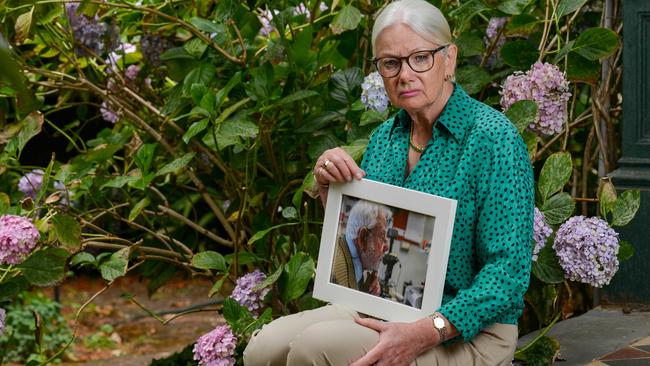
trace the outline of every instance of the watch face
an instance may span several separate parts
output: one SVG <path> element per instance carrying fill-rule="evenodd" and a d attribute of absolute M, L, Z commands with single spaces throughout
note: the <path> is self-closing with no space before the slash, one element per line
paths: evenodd
<path fill-rule="evenodd" d="M 444 320 L 440 318 L 435 318 L 434 320 L 434 324 L 436 328 L 441 329 L 439 328 L 444 328 L 445 324 Z"/>

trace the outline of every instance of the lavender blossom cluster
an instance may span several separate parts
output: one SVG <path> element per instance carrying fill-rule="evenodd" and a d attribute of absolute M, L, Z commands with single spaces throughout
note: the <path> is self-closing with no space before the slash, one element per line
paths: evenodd
<path fill-rule="evenodd" d="M 1 308 L 0 309 L 0 335 L 1 337 L 4 333 L 5 329 L 5 325 L 6 313 L 5 309 Z"/>
<path fill-rule="evenodd" d="M 235 366 L 234 352 L 236 347 L 237 340 L 231 329 L 228 325 L 222 325 L 199 338 L 193 349 L 194 358 L 200 366 Z"/>
<path fill-rule="evenodd" d="M 25 217 L 13 215 L 4 215 L 0 217 L 0 265 L 5 264 L 15 265 L 20 263 L 32 252 L 40 238 L 40 233 L 32 222 Z"/>
<path fill-rule="evenodd" d="M 518 101 L 526 99 L 535 101 L 538 107 L 538 115 L 535 121 L 529 125 L 529 129 L 539 134 L 546 135 L 551 135 L 561 132 L 567 118 L 567 102 L 570 98 L 569 85 L 564 73 L 560 71 L 558 67 L 549 63 L 536 62 L 529 71 L 525 73 L 517 72 L 507 77 L 502 86 L 501 95 L 501 106 L 505 110 Z"/>
<path fill-rule="evenodd" d="M 543 213 L 536 207 L 534 209 L 534 238 L 535 246 L 533 250 L 532 260 L 537 261 L 539 252 L 543 249 L 546 243 L 547 238 L 552 234 L 552 230 L 550 226 L 545 222 L 545 217 Z"/>
<path fill-rule="evenodd" d="M 18 183 L 18 187 L 19 191 L 23 192 L 26 197 L 29 197 L 35 200 L 38 194 L 41 189 L 43 179 L 44 171 L 40 169 L 35 169 L 21 177 Z"/>
<path fill-rule="evenodd" d="M 257 291 L 253 290 L 257 285 L 262 283 L 266 279 L 266 275 L 258 269 L 237 279 L 235 288 L 230 297 L 237 301 L 241 306 L 245 306 L 253 315 L 258 315 L 263 305 L 262 302 L 264 298 L 270 290 L 268 287 Z"/>
<path fill-rule="evenodd" d="M 609 283 L 618 269 L 619 264 L 617 256 L 619 248 L 618 234 L 602 219 L 594 217 L 575 216 L 566 221 L 558 230 L 553 245 L 558 257 L 561 266 L 569 279 L 589 284 L 595 287 L 601 287 Z"/>
<path fill-rule="evenodd" d="M 508 17 L 494 17 L 489 20 L 488 25 L 486 29 L 486 35 L 484 38 L 484 42 L 486 49 L 493 44 L 492 52 L 489 57 L 487 62 L 489 66 L 494 66 L 496 62 L 500 50 L 506 41 L 506 37 L 500 33 L 503 28 L 508 21 Z"/>
<path fill-rule="evenodd" d="M 361 97 L 361 102 L 363 103 L 367 110 L 373 110 L 382 113 L 388 108 L 389 103 L 389 99 L 384 86 L 383 80 L 380 74 L 376 71 L 367 75 L 364 79 L 361 85 L 362 90 Z"/>
<path fill-rule="evenodd" d="M 107 35 L 110 32 L 109 38 L 114 39 L 119 32 L 113 27 L 109 28 L 107 24 L 98 21 L 98 16 L 93 17 L 92 19 L 83 14 L 77 14 L 79 3 L 66 3 L 66 12 L 70 26 L 71 26 L 75 40 L 79 44 L 90 50 L 97 55 L 101 55 L 107 48 L 105 42 Z M 86 54 L 82 48 L 76 48 L 78 54 Z"/>
<path fill-rule="evenodd" d="M 160 58 L 161 54 L 167 50 L 173 47 L 173 43 L 169 39 L 156 34 L 147 33 L 142 36 L 140 40 L 140 47 L 143 58 L 146 63 L 153 67 L 158 67 L 162 65 L 162 62 Z"/>

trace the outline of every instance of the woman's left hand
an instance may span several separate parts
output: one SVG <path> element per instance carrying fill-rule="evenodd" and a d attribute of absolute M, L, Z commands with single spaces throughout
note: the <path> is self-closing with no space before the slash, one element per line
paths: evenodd
<path fill-rule="evenodd" d="M 365 326 L 379 332 L 379 343 L 361 358 L 349 365 L 352 366 L 358 366 L 375 365 L 379 366 L 396 365 L 407 365 L 414 361 L 418 355 L 439 342 L 438 341 L 430 320 L 424 319 L 411 323 L 389 322 L 384 322 L 370 318 L 362 318 L 355 321 L 359 324 Z"/>

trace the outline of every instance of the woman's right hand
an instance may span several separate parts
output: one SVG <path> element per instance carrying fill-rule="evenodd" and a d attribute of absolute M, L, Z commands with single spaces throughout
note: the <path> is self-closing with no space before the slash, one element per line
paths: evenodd
<path fill-rule="evenodd" d="M 330 183 L 335 182 L 349 182 L 353 179 L 361 180 L 365 176 L 365 172 L 361 169 L 347 152 L 338 146 L 337 148 L 327 150 L 318 158 L 313 171 L 314 176 L 318 186 L 321 199 L 324 205 L 326 204 L 327 191 Z"/>

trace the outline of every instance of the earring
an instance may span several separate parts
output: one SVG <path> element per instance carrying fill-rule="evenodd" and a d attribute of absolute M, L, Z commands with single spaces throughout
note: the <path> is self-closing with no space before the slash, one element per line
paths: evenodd
<path fill-rule="evenodd" d="M 453 74 L 446 74 L 444 80 L 450 82 L 451 82 L 455 81 L 455 75 Z"/>

